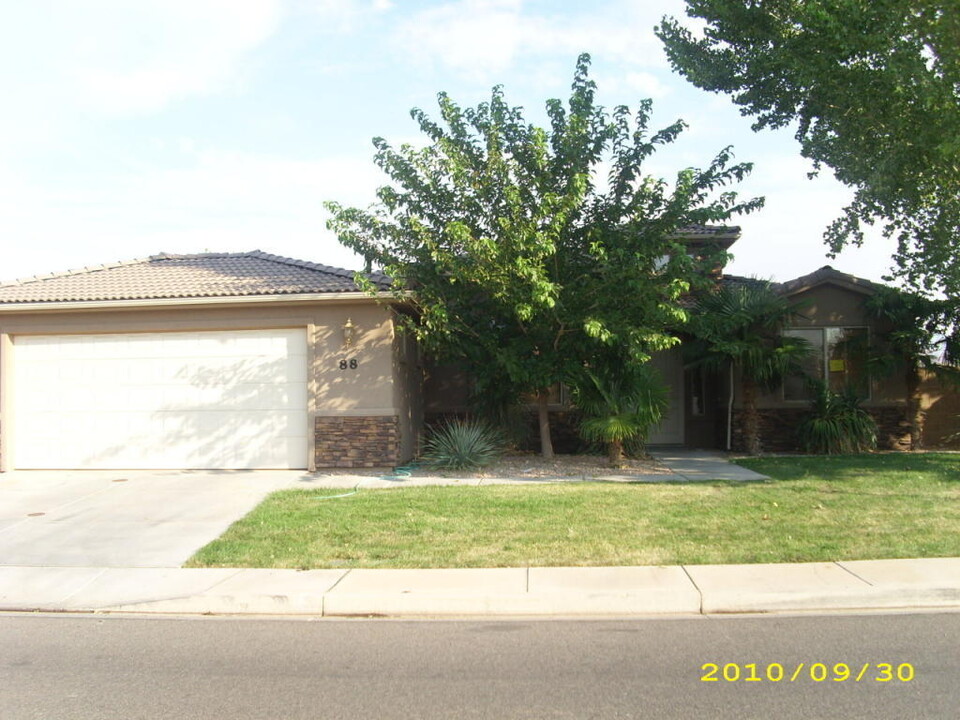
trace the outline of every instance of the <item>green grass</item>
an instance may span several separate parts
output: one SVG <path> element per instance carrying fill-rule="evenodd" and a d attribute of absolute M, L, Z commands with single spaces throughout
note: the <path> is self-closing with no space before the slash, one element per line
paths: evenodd
<path fill-rule="evenodd" d="M 191 559 L 190 566 L 225 567 L 332 568 L 377 567 L 388 568 L 633 565 L 823 561 L 880 558 L 960 556 L 960 455 L 928 453 L 750 459 L 741 463 L 775 479 L 760 483 L 631 484 L 579 483 L 528 486 L 430 487 L 362 491 L 348 498 L 318 501 L 331 491 L 292 490 L 276 493 Z"/>

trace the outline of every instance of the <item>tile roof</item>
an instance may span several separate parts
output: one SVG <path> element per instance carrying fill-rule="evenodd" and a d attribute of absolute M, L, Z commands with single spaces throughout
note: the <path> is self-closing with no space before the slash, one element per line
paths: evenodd
<path fill-rule="evenodd" d="M 224 297 L 357 292 L 353 271 L 278 256 L 258 251 L 243 253 L 211 253 L 184 255 L 161 254 L 142 259 L 36 277 L 0 285 L 0 304 L 147 299 Z M 386 289 L 390 284 L 389 278 L 378 273 L 369 275 L 375 286 Z"/>
<path fill-rule="evenodd" d="M 691 238 L 725 236 L 734 236 L 739 237 L 741 230 L 740 226 L 702 225 L 687 225 L 677 229 L 677 235 L 686 238 Z"/>
<path fill-rule="evenodd" d="M 778 291 L 782 294 L 790 295 L 798 293 L 824 283 L 831 282 L 868 295 L 885 286 L 875 282 L 839 271 L 827 265 L 811 273 L 779 284 Z"/>

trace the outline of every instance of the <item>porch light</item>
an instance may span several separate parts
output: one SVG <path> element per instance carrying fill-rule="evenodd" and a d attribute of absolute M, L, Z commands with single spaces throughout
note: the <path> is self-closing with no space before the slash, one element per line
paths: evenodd
<path fill-rule="evenodd" d="M 356 327 L 349 317 L 342 328 L 343 331 L 344 345 L 349 347 L 354 344 L 356 332 Z"/>

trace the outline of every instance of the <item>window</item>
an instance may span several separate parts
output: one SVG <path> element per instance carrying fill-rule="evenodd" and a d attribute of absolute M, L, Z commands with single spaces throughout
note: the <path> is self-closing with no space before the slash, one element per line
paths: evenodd
<path fill-rule="evenodd" d="M 807 378 L 825 381 L 830 389 L 837 392 L 849 387 L 854 388 L 862 399 L 869 399 L 870 386 L 867 368 L 868 330 L 862 327 L 825 327 L 786 330 L 785 335 L 807 340 L 814 350 L 805 363 L 803 375 L 796 375 L 786 378 L 783 384 L 784 399 L 790 401 L 802 401 L 811 399 L 812 395 Z"/>

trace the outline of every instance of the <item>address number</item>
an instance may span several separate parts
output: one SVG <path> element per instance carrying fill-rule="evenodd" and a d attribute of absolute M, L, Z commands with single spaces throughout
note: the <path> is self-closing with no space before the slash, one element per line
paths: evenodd
<path fill-rule="evenodd" d="M 339 367 L 341 370 L 352 369 L 357 369 L 358 365 L 357 359 L 353 358 L 348 360 L 344 359 L 339 361 Z"/>

